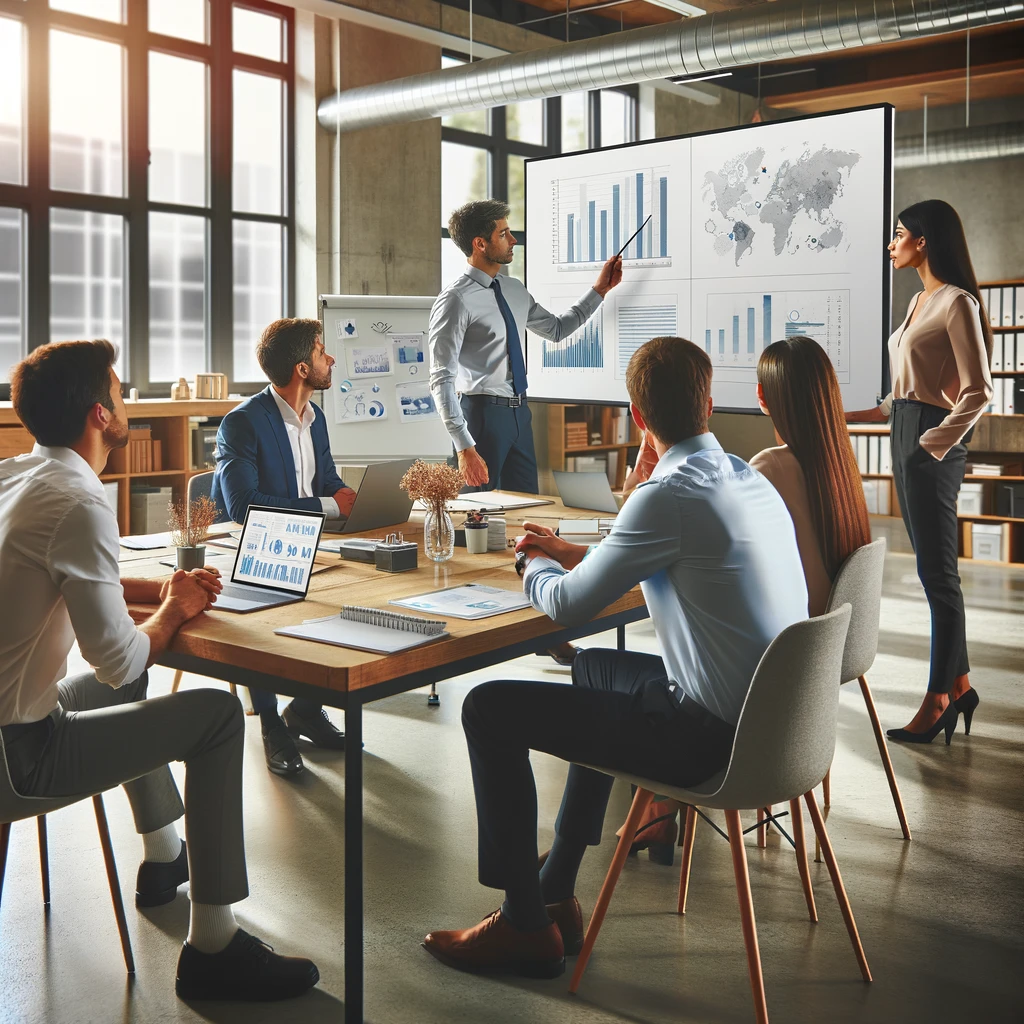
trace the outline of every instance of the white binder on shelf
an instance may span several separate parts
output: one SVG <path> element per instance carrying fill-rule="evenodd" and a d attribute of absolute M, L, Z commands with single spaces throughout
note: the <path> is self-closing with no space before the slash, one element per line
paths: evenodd
<path fill-rule="evenodd" d="M 869 466 L 868 447 L 869 436 L 862 434 L 854 435 L 855 448 L 859 472 L 863 475 L 869 473 L 868 464 Z"/>
<path fill-rule="evenodd" d="M 1024 327 L 1024 286 L 1017 286 L 1014 290 L 1014 320 L 1015 326 Z"/>
<path fill-rule="evenodd" d="M 1001 326 L 1008 327 L 1014 325 L 1014 295 L 1015 289 L 1012 287 L 1005 287 L 1001 289 L 1002 293 L 1002 311 Z"/>
<path fill-rule="evenodd" d="M 991 368 L 992 372 L 1001 372 L 1004 367 L 1004 336 L 996 334 L 993 338 L 993 348 L 991 362 Z"/>
<path fill-rule="evenodd" d="M 891 448 L 888 436 L 880 438 L 880 450 L 879 473 L 892 475 L 891 452 Z"/>
<path fill-rule="evenodd" d="M 991 304 L 986 307 L 988 309 L 990 325 L 994 327 L 1001 325 L 1002 302 L 1001 300 L 1002 292 L 1001 288 L 990 288 L 990 300 Z"/>
<path fill-rule="evenodd" d="M 1017 372 L 1024 372 L 1024 332 L 1020 332 L 1016 334 L 1015 351 L 1015 368 Z"/>

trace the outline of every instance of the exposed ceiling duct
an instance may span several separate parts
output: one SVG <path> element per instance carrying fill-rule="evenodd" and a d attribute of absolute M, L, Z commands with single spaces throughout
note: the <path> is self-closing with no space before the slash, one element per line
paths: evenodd
<path fill-rule="evenodd" d="M 894 163 L 896 169 L 904 169 L 1024 155 L 1024 121 L 955 129 L 929 133 L 926 144 L 923 136 L 896 139 Z"/>
<path fill-rule="evenodd" d="M 1024 19 L 1024 0 L 991 3 L 969 0 L 834 0 L 829 3 L 770 3 L 625 31 L 617 34 L 497 57 L 457 67 L 344 91 L 323 99 L 318 106 L 318 120 L 324 129 L 343 132 L 392 123 L 406 122 L 582 91 L 686 75 L 696 75 L 758 63 L 811 56 L 844 49 L 895 42 Z"/>

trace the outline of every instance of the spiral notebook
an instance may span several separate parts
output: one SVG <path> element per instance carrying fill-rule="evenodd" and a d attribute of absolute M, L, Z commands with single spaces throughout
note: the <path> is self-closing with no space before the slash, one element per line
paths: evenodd
<path fill-rule="evenodd" d="M 297 625 L 275 629 L 275 634 L 299 638 L 376 653 L 394 653 L 423 645 L 448 636 L 444 621 L 356 606 L 342 606 L 340 614 L 306 621 Z"/>

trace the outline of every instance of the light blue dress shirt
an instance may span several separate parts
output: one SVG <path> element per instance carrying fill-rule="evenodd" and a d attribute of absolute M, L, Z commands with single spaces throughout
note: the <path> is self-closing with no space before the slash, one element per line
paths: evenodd
<path fill-rule="evenodd" d="M 648 481 L 638 486 L 620 511 L 610 535 L 568 574 L 556 561 L 543 557 L 532 558 L 524 574 L 524 588 L 534 607 L 563 625 L 582 624 L 640 582 L 661 649 L 669 679 L 691 698 L 729 724 L 735 725 L 758 662 L 777 633 L 808 615 L 807 591 L 792 520 L 780 495 L 768 481 L 739 458 L 724 452 L 714 435 L 706 433 L 681 442 L 665 452 Z"/>
<path fill-rule="evenodd" d="M 439 412 L 458 451 L 473 447 L 475 441 L 468 429 L 458 394 L 481 394 L 511 397 L 513 393 L 504 318 L 498 306 L 492 276 L 468 264 L 465 272 L 440 293 L 431 310 L 428 332 L 430 363 L 430 386 Z M 500 286 L 518 328 L 525 355 L 526 329 L 557 343 L 570 335 L 586 322 L 602 303 L 602 297 L 591 288 L 564 315 L 555 315 L 537 303 L 519 279 L 502 274 Z"/>

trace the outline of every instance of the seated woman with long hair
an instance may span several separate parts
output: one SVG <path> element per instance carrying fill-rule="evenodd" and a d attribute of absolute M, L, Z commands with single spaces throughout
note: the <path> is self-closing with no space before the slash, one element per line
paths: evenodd
<path fill-rule="evenodd" d="M 765 475 L 782 496 L 793 520 L 808 591 L 810 617 L 824 613 L 834 577 L 847 557 L 871 540 L 867 509 L 861 479 L 845 421 L 839 385 L 831 362 L 824 350 L 810 337 L 795 336 L 768 346 L 762 353 L 757 368 L 757 398 L 762 411 L 771 416 L 779 446 L 765 449 L 750 459 L 750 465 Z"/>

